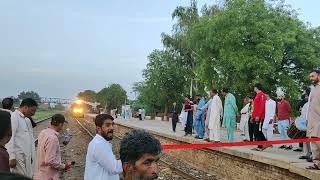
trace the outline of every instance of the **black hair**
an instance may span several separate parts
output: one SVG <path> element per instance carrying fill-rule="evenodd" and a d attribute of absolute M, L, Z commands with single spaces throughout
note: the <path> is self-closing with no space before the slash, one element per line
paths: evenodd
<path fill-rule="evenodd" d="M 309 72 L 311 73 L 316 72 L 314 73 L 320 74 L 320 70 L 316 69 L 314 69 Z"/>
<path fill-rule="evenodd" d="M 229 89 L 227 88 L 222 88 L 222 92 L 227 93 L 229 92 Z"/>
<path fill-rule="evenodd" d="M 216 89 L 211 89 L 211 93 L 212 92 L 216 94 L 218 93 L 218 90 Z"/>
<path fill-rule="evenodd" d="M 264 91 L 265 94 L 270 95 L 271 95 L 271 90 L 269 88 L 265 88 Z"/>
<path fill-rule="evenodd" d="M 104 122 L 104 121 L 108 119 L 113 121 L 114 119 L 111 115 L 107 114 L 100 114 L 96 116 L 95 121 L 95 125 L 98 127 L 102 127 L 102 126 Z"/>
<path fill-rule="evenodd" d="M 261 91 L 263 90 L 262 84 L 261 83 L 257 83 L 253 86 L 256 88 Z"/>
<path fill-rule="evenodd" d="M 14 100 L 13 102 L 13 98 L 4 98 L 2 101 L 2 105 L 3 109 L 11 110 L 13 106 Z"/>
<path fill-rule="evenodd" d="M 58 124 L 66 122 L 65 121 L 65 117 L 61 114 L 56 114 L 52 116 L 51 121 L 51 125 L 57 126 Z"/>
<path fill-rule="evenodd" d="M 160 154 L 162 150 L 161 145 L 158 139 L 157 139 L 152 135 L 148 132 L 144 130 L 133 130 L 131 131 L 125 135 L 120 144 L 120 158 L 122 163 L 128 162 L 133 164 L 140 159 L 143 155 L 147 153 L 151 154 L 156 155 Z"/>
<path fill-rule="evenodd" d="M 200 94 L 195 95 L 198 97 L 204 97 Z"/>
<path fill-rule="evenodd" d="M 23 106 L 32 107 L 37 107 L 38 105 L 36 101 L 34 99 L 30 98 L 25 98 L 27 99 L 23 99 L 20 105 L 20 107 L 25 107 Z"/>
<path fill-rule="evenodd" d="M 21 175 L 8 172 L 0 172 L 0 179 L 3 180 L 33 180 L 29 178 Z"/>
<path fill-rule="evenodd" d="M 11 128 L 11 116 L 9 112 L 4 111 L 0 111 L 0 139 L 4 138 L 6 134 Z"/>

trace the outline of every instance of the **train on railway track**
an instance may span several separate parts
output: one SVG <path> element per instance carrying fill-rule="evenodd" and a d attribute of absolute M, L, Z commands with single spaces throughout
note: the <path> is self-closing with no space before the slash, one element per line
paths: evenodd
<path fill-rule="evenodd" d="M 100 114 L 98 106 L 96 103 L 92 103 L 84 101 L 84 100 L 79 99 L 75 101 L 71 104 L 71 105 L 68 112 L 73 117 L 80 118 L 84 118 L 85 114 L 88 113 L 95 113 Z"/>

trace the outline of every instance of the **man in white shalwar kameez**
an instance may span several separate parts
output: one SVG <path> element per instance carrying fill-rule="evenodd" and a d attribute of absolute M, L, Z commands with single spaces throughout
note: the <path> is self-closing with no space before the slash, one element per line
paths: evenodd
<path fill-rule="evenodd" d="M 241 136 L 243 136 L 243 140 L 246 141 L 250 141 L 249 132 L 249 125 L 248 123 L 251 115 L 252 99 L 249 97 L 248 96 L 245 100 L 246 105 L 242 108 L 241 113 L 240 127 L 239 128 L 241 132 Z"/>
<path fill-rule="evenodd" d="M 273 136 L 274 124 L 274 122 L 276 111 L 277 106 L 275 101 L 270 98 L 271 91 L 266 91 L 265 93 L 267 98 L 265 108 L 265 115 L 263 124 L 262 129 L 262 131 L 267 140 L 271 140 Z"/>
<path fill-rule="evenodd" d="M 220 142 L 220 121 L 223 113 L 223 109 L 222 102 L 220 98 L 217 93 L 217 91 L 216 89 L 212 89 L 211 92 L 212 100 L 211 98 L 210 108 L 208 108 L 210 111 L 208 119 L 208 127 L 209 141 Z"/>
<path fill-rule="evenodd" d="M 25 98 L 22 102 L 19 108 L 13 112 L 11 116 L 12 132 L 12 136 L 6 147 L 8 151 L 10 158 L 9 165 L 11 169 L 11 172 L 23 175 L 32 178 L 33 174 L 35 159 L 35 145 L 34 141 L 32 125 L 30 119 L 28 118 L 34 115 L 37 109 L 37 102 L 30 98 Z"/>

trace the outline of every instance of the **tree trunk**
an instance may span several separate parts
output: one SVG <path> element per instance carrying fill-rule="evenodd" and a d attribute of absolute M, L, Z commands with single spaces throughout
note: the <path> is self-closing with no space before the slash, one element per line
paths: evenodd
<path fill-rule="evenodd" d="M 191 79 L 191 80 L 190 84 L 191 82 L 190 87 L 190 97 L 192 97 L 193 87 L 193 79 Z"/>
<path fill-rule="evenodd" d="M 167 119 L 168 115 L 168 102 L 165 103 L 165 107 L 164 111 L 165 109 L 164 114 L 164 118 L 163 116 L 164 120 L 166 120 L 167 122 L 168 118 Z"/>

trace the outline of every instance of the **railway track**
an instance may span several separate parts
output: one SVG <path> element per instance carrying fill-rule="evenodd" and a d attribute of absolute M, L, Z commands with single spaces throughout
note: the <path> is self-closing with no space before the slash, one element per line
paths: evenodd
<path fill-rule="evenodd" d="M 200 177 L 196 177 L 183 170 L 180 169 L 173 164 L 166 161 L 160 159 L 159 162 L 172 171 L 183 178 L 183 179 L 192 180 L 198 180 L 199 178 Z M 81 121 L 83 121 L 83 119 L 79 120 L 78 118 L 73 118 L 71 119 L 77 122 L 77 123 L 89 136 L 93 138 L 94 137 L 94 133 L 89 130 Z M 119 136 L 113 135 L 118 139 L 120 140 L 123 139 Z M 92 124 L 90 125 L 94 125 L 94 124 L 85 120 L 86 122 Z"/>

